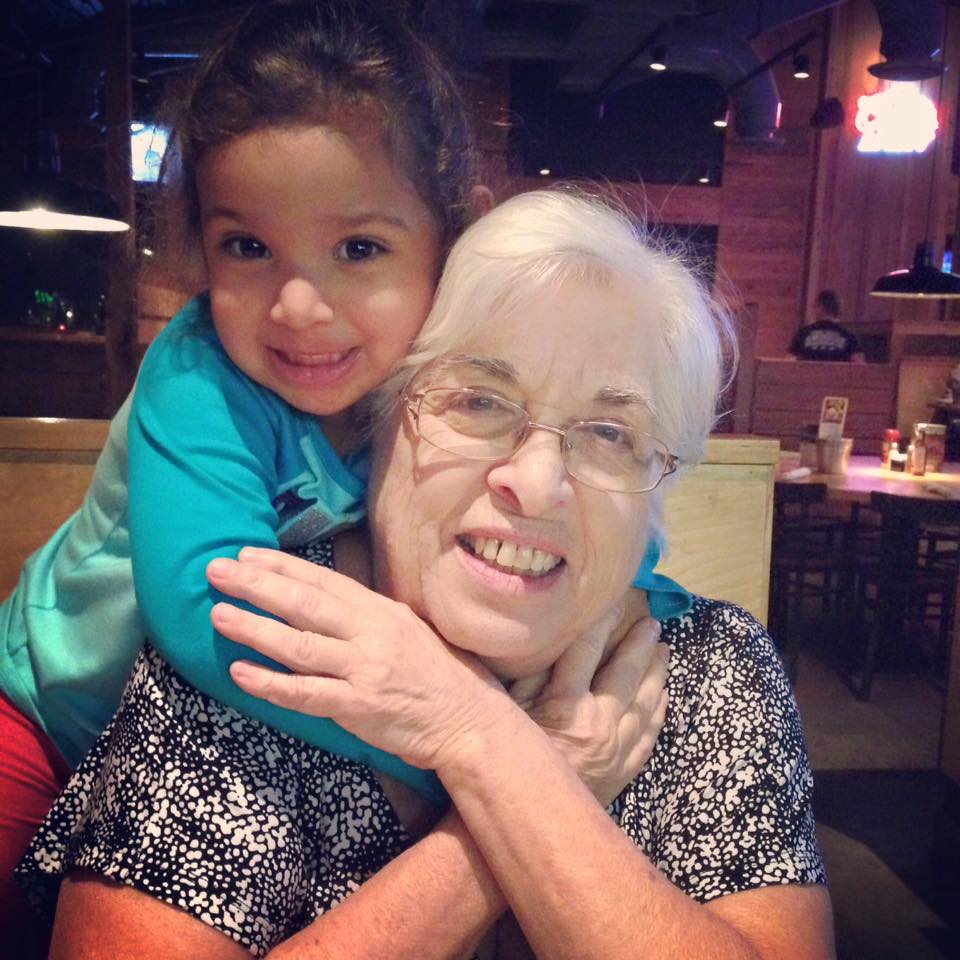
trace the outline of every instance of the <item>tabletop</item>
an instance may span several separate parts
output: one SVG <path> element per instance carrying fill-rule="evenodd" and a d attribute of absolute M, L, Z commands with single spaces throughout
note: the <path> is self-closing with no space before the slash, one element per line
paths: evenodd
<path fill-rule="evenodd" d="M 808 478 L 797 481 L 777 481 L 799 483 L 826 483 L 828 499 L 850 502 L 869 503 L 871 492 L 877 492 L 927 499 L 960 498 L 960 463 L 946 462 L 941 465 L 941 471 L 918 476 L 894 471 L 884 468 L 878 456 L 852 455 L 845 474 L 827 474 L 813 473 Z M 797 462 L 781 461 L 781 469 L 790 469 Z"/>

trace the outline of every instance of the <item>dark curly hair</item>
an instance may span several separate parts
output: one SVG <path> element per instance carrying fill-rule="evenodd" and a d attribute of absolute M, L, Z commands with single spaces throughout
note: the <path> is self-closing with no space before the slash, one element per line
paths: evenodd
<path fill-rule="evenodd" d="M 470 221 L 471 191 L 477 181 L 477 165 L 470 125 L 455 82 L 432 51 L 387 4 L 353 0 L 272 0 L 253 4 L 204 57 L 166 111 L 172 131 L 171 146 L 162 174 L 165 190 L 163 220 L 183 251 L 195 244 L 199 229 L 199 207 L 195 181 L 197 164 L 207 150 L 248 133 L 270 127 L 372 121 L 382 130 L 387 146 L 435 217 L 446 249 Z"/>

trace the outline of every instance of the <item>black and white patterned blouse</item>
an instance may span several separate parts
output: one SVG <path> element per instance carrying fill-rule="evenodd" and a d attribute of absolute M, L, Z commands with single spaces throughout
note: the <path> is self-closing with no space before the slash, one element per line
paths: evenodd
<path fill-rule="evenodd" d="M 261 956 L 342 899 L 411 843 L 370 768 L 305 744 L 211 700 L 182 679 L 148 646 L 139 658 L 117 714 L 61 794 L 17 870 L 18 881 L 39 909 L 52 914 L 62 876 L 82 868 L 134 887 L 182 909 Z M 609 810 L 622 828 L 672 881 L 698 902 L 770 884 L 826 882 L 811 811 L 812 779 L 796 705 L 768 635 L 753 617 L 733 605 L 698 598 L 689 614 L 664 623 L 662 636 L 671 648 L 668 717 L 650 761 Z"/>

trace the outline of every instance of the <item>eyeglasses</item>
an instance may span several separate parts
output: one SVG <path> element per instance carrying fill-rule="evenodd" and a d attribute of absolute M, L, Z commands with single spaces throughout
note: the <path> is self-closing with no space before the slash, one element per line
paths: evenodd
<path fill-rule="evenodd" d="M 604 421 L 576 421 L 564 429 L 532 421 L 524 407 L 491 392 L 470 388 L 432 388 L 414 393 L 404 393 L 402 398 L 419 437 L 439 449 L 468 459 L 492 461 L 509 458 L 520 449 L 533 429 L 545 430 L 560 436 L 563 465 L 570 476 L 593 488 L 610 492 L 641 493 L 655 489 L 664 477 L 675 472 L 679 461 L 660 440 L 622 424 Z"/>

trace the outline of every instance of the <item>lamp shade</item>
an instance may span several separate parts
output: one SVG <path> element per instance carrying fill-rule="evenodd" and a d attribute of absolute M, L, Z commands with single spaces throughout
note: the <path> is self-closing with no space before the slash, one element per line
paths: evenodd
<path fill-rule="evenodd" d="M 914 262 L 911 268 L 894 271 L 879 278 L 871 291 L 871 295 L 879 297 L 902 298 L 960 299 L 960 275 L 941 271 L 933 264 L 933 243 L 925 242 L 917 245 Z"/>
<path fill-rule="evenodd" d="M 99 190 L 82 186 L 57 176 L 36 176 L 14 180 L 0 190 L 0 227 L 22 228 L 40 230 L 65 230 L 95 232 L 122 232 L 130 229 L 130 225 L 120 219 L 115 205 L 107 195 Z"/>

